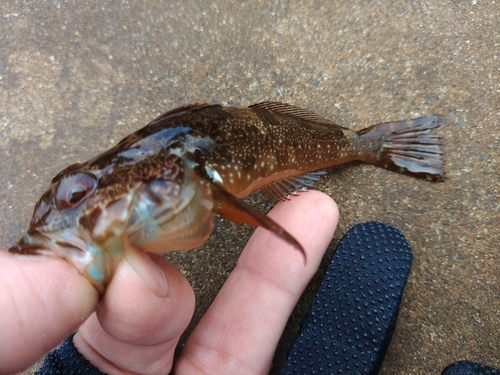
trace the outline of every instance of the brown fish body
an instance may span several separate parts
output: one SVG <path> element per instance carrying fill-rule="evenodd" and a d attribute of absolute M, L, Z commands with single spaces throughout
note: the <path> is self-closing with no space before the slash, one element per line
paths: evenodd
<path fill-rule="evenodd" d="M 301 249 L 295 239 L 266 216 L 243 203 L 240 199 L 260 189 L 277 201 L 299 190 L 312 187 L 322 171 L 355 160 L 370 163 L 403 173 L 435 181 L 443 179 L 440 138 L 430 133 L 431 129 L 439 126 L 434 117 L 376 125 L 357 132 L 338 126 L 329 120 L 303 109 L 282 103 L 262 103 L 246 108 L 228 108 L 217 105 L 197 104 L 179 108 L 162 115 L 145 127 L 123 139 L 117 146 L 85 163 L 70 166 L 54 178 L 50 187 L 37 204 L 28 234 L 9 251 L 25 253 L 54 253 L 69 260 L 100 290 L 104 291 L 118 261 L 134 248 L 161 253 L 166 251 L 192 248 L 205 243 L 213 228 L 213 211 L 230 220 L 263 226 Z"/>

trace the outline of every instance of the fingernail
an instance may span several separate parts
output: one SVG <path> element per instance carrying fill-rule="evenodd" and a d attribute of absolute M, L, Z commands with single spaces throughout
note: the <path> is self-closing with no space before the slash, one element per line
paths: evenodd
<path fill-rule="evenodd" d="M 126 257 L 128 262 L 153 293 L 160 298 L 166 298 L 168 291 L 168 283 L 165 275 L 158 265 L 152 261 L 152 260 L 146 253 L 141 250 L 131 246 L 127 251 Z"/>

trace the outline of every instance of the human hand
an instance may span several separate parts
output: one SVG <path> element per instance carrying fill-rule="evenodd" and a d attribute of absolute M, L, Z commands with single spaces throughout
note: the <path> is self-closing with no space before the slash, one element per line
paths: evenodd
<path fill-rule="evenodd" d="M 244 250 L 235 268 L 212 305 L 189 338 L 175 367 L 175 374 L 211 373 L 256 374 L 268 372 L 276 346 L 289 316 L 302 292 L 316 270 L 335 230 L 338 218 L 338 209 L 330 197 L 318 192 L 312 191 L 277 205 L 269 215 L 291 233 L 303 246 L 308 256 L 305 265 L 302 254 L 288 244 L 263 229 L 257 229 Z M 139 373 L 144 374 L 169 373 L 172 367 L 174 349 L 194 310 L 194 294 L 186 279 L 165 259 L 156 255 L 149 255 L 166 275 L 168 290 L 166 298 L 156 297 L 126 262 L 121 263 L 96 311 L 80 328 L 74 339 L 75 346 L 93 364 L 107 374 Z M 21 370 L 60 342 L 78 327 L 95 308 L 98 301 L 98 295 L 90 285 L 73 267 L 62 260 L 31 257 L 20 258 L 0 251 L 0 264 L 9 271 L 0 276 L 0 285 L 8 292 L 0 295 L 0 308 L 5 317 L 0 322 L 0 373 L 7 373 Z"/>

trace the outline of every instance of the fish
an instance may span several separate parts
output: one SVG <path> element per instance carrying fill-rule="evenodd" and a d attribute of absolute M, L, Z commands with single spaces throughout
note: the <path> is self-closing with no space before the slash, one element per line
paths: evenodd
<path fill-rule="evenodd" d="M 119 262 L 126 258 L 152 289 L 155 281 L 148 280 L 147 267 L 140 266 L 144 252 L 164 253 L 176 250 L 187 250 L 204 244 L 214 228 L 214 212 L 233 222 L 263 227 L 291 244 L 300 251 L 304 251 L 299 242 L 278 224 L 262 213 L 243 202 L 243 198 L 260 190 L 276 201 L 284 200 L 301 191 L 313 188 L 320 177 L 333 167 L 355 161 L 371 164 L 407 175 L 435 182 L 444 180 L 442 138 L 431 130 L 439 127 L 438 117 L 434 116 L 377 124 L 358 131 L 351 130 L 313 112 L 288 104 L 276 102 L 264 102 L 244 108 L 227 107 L 217 104 L 196 103 L 174 109 L 156 118 L 143 128 L 122 139 L 116 146 L 86 162 L 71 165 L 56 175 L 36 205 L 27 233 L 8 251 L 19 254 L 59 256 L 72 264 L 100 293 L 104 293 Z"/>

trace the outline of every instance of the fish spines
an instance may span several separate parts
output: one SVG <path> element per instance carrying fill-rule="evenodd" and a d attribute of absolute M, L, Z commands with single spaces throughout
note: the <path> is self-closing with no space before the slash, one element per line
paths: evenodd
<path fill-rule="evenodd" d="M 358 132 L 358 136 L 379 144 L 378 152 L 361 158 L 362 161 L 382 167 L 396 172 L 433 181 L 443 181 L 444 178 L 442 140 L 440 136 L 431 133 L 431 129 L 439 127 L 438 117 L 434 115 L 429 117 L 422 117 L 410 120 L 383 123 L 369 127 Z"/>

